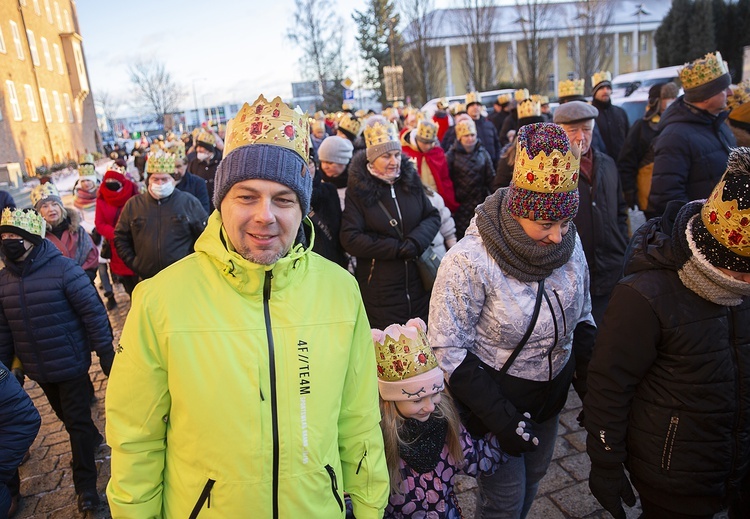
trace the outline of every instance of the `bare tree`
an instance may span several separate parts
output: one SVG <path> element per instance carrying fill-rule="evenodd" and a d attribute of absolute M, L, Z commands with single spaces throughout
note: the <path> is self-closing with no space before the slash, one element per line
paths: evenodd
<path fill-rule="evenodd" d="M 616 46 L 611 35 L 606 34 L 608 28 L 611 24 L 614 10 L 616 6 L 614 0 L 587 0 L 576 3 L 577 14 L 574 20 L 573 31 L 578 33 L 578 48 L 574 49 L 576 58 L 576 70 L 578 77 L 584 79 L 587 91 L 591 86 L 590 82 L 591 76 L 598 71 L 608 68 L 611 61 L 612 52 L 616 52 Z"/>
<path fill-rule="evenodd" d="M 287 33 L 289 40 L 300 46 L 303 53 L 301 59 L 303 73 L 307 78 L 318 82 L 325 109 L 333 111 L 339 109 L 343 98 L 343 93 L 339 83 L 344 73 L 344 66 L 341 53 L 343 46 L 343 20 L 335 15 L 331 5 L 325 0 L 295 0 L 295 7 L 294 24 Z"/>
<path fill-rule="evenodd" d="M 129 67 L 130 78 L 135 90 L 133 98 L 136 104 L 153 114 L 159 125 L 164 123 L 164 115 L 178 110 L 180 101 L 186 96 L 185 92 L 179 84 L 175 82 L 163 63 L 155 60 L 146 61 L 138 60 Z"/>
<path fill-rule="evenodd" d="M 409 72 L 405 74 L 406 90 L 414 93 L 416 98 L 423 103 L 438 95 L 436 85 L 443 81 L 445 73 L 442 61 L 434 57 L 431 52 L 431 46 L 440 13 L 434 9 L 434 0 L 401 0 L 400 9 L 406 25 L 402 35 L 405 42 L 404 57 L 404 69 Z"/>
<path fill-rule="evenodd" d="M 493 0 L 463 0 L 463 8 L 459 25 L 463 36 L 468 40 L 462 63 L 465 74 L 470 82 L 467 86 L 469 90 L 487 90 L 497 82 L 493 76 L 492 63 L 495 57 L 491 55 L 492 46 L 490 41 L 493 30 L 493 23 L 497 9 Z"/>
<path fill-rule="evenodd" d="M 114 120 L 119 109 L 122 104 L 122 100 L 114 96 L 108 91 L 99 91 L 95 96 L 102 109 L 105 119 L 110 130 L 114 133 L 115 130 L 114 125 Z"/>
<path fill-rule="evenodd" d="M 517 23 L 521 28 L 523 35 L 523 41 L 518 44 L 518 69 L 523 86 L 531 92 L 543 92 L 547 90 L 547 81 L 552 68 L 551 49 L 549 38 L 546 33 L 551 27 L 554 18 L 559 12 L 558 6 L 546 0 L 516 0 Z"/>

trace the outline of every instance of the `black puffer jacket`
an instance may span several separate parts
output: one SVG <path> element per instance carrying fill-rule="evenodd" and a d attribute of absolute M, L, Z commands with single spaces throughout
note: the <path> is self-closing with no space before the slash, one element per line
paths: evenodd
<path fill-rule="evenodd" d="M 618 106 L 613 105 L 611 101 L 603 102 L 594 99 L 591 104 L 599 110 L 599 114 L 596 120 L 596 126 L 599 130 L 606 149 L 606 154 L 615 160 L 619 157 L 621 149 L 625 142 L 629 127 L 628 119 L 625 110 Z"/>
<path fill-rule="evenodd" d="M 19 358 L 28 377 L 37 382 L 54 383 L 69 380 L 87 373 L 91 360 L 91 352 L 96 351 L 103 364 L 115 357 L 112 345 L 112 330 L 103 304 L 85 272 L 73 260 L 64 257 L 52 243 L 44 239 L 22 263 L 8 262 L 0 272 L 0 363 L 11 366 L 14 354 Z"/>
<path fill-rule="evenodd" d="M 144 279 L 152 277 L 168 266 L 193 252 L 193 245 L 206 226 L 207 216 L 199 201 L 191 194 L 176 189 L 171 196 L 156 201 L 148 192 L 127 200 L 115 229 L 115 246 L 118 254 L 127 267 Z"/>
<path fill-rule="evenodd" d="M 356 153 L 351 162 L 340 236 L 342 245 L 347 252 L 357 258 L 356 275 L 371 326 L 382 329 L 393 323 L 404 323 L 412 317 L 420 317 L 427 322 L 429 307 L 429 293 L 424 289 L 414 260 L 431 244 L 440 226 L 440 214 L 425 195 L 421 182 L 411 161 L 402 156 L 400 178 L 391 186 L 373 177 L 366 168 L 367 162 L 365 151 Z M 379 205 L 378 200 L 383 203 L 392 217 L 400 222 L 405 240 L 400 239 L 397 232 L 389 225 L 389 219 Z"/>
<path fill-rule="evenodd" d="M 729 307 L 709 302 L 685 287 L 678 277 L 679 266 L 672 231 L 676 210 L 661 218 L 653 219 L 637 231 L 631 242 L 625 277 L 616 286 L 599 332 L 588 372 L 588 391 L 584 404 L 588 452 L 592 462 L 606 467 L 625 462 L 640 493 L 670 510 L 698 515 L 714 513 L 721 509 L 723 499 L 748 471 L 750 460 L 750 297 L 739 306 Z"/>
<path fill-rule="evenodd" d="M 654 163 L 651 189 L 648 201 L 648 214 L 655 216 L 661 215 L 670 200 L 687 201 L 707 198 L 725 170 L 730 147 L 736 146 L 736 142 L 730 128 L 725 123 L 727 112 L 723 112 L 716 116 L 687 104 L 681 96 L 664 112 L 658 126 L 659 133 L 654 142 Z"/>
<path fill-rule="evenodd" d="M 493 169 L 496 165 L 499 158 L 501 147 L 497 131 L 492 123 L 486 118 L 482 116 L 475 122 L 478 138 L 492 159 Z M 440 146 L 445 150 L 450 150 L 456 141 L 455 126 L 452 126 L 446 133 Z"/>
<path fill-rule="evenodd" d="M 463 145 L 456 141 L 446 155 L 450 177 L 453 183 L 456 200 L 460 205 L 453 215 L 456 226 L 456 236 L 459 240 L 464 234 L 474 214 L 476 206 L 482 203 L 491 192 L 494 178 L 494 170 L 492 160 L 482 144 L 478 142 L 471 153 L 467 152 Z"/>

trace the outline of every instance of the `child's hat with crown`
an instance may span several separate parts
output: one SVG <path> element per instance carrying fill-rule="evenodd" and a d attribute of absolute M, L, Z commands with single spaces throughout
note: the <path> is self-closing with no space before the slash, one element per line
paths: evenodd
<path fill-rule="evenodd" d="M 429 345 L 426 334 L 426 325 L 421 319 L 416 318 L 408 321 L 405 325 L 393 324 L 383 330 L 373 329 L 372 334 L 376 355 L 380 394 L 382 399 L 388 401 L 398 401 L 417 400 L 444 390 L 444 376 Z"/>

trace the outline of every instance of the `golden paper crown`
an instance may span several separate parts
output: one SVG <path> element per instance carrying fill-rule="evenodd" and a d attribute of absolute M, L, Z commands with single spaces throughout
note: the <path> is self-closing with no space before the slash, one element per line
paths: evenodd
<path fill-rule="evenodd" d="M 555 148 L 548 156 L 543 150 L 533 158 L 529 156 L 525 147 L 518 141 L 513 177 L 513 182 L 516 187 L 527 190 L 542 193 L 570 192 L 577 189 L 580 159 L 570 150 L 564 154 Z"/>
<path fill-rule="evenodd" d="M 7 207 L 2 212 L 2 216 L 0 219 L 0 226 L 13 226 L 24 230 L 30 233 L 44 238 L 46 233 L 46 222 L 40 214 L 30 209 L 11 208 Z"/>
<path fill-rule="evenodd" d="M 601 71 L 594 73 L 591 80 L 592 87 L 595 87 L 600 83 L 604 81 L 612 82 L 612 74 L 608 71 Z"/>
<path fill-rule="evenodd" d="M 211 133 L 205 130 L 201 130 L 197 137 L 197 141 L 205 143 L 215 147 L 216 141 L 216 136 Z"/>
<path fill-rule="evenodd" d="M 60 195 L 58 190 L 56 186 L 51 182 L 46 182 L 48 183 L 38 185 L 33 188 L 30 194 L 30 199 L 32 207 L 36 207 L 39 202 L 51 197 L 55 197 L 60 201 Z"/>
<path fill-rule="evenodd" d="M 739 84 L 732 86 L 732 96 L 728 97 L 727 102 L 727 106 L 728 110 L 733 111 L 743 105 L 750 103 L 750 79 L 746 79 Z"/>
<path fill-rule="evenodd" d="M 497 98 L 497 103 L 501 105 L 508 104 L 511 100 L 511 96 L 508 94 L 499 94 Z"/>
<path fill-rule="evenodd" d="M 345 111 L 349 111 L 353 110 L 354 106 L 353 103 L 349 102 L 343 102 L 342 105 L 342 110 Z"/>
<path fill-rule="evenodd" d="M 318 111 L 313 114 L 313 119 L 324 119 L 325 117 L 325 113 L 321 110 Z"/>
<path fill-rule="evenodd" d="M 387 120 L 392 121 L 393 121 L 399 118 L 399 115 L 397 109 L 392 107 L 390 107 L 385 109 L 382 113 L 382 114 Z"/>
<path fill-rule="evenodd" d="M 186 159 L 185 145 L 182 141 L 171 141 L 167 146 L 165 151 L 173 155 L 175 159 Z"/>
<path fill-rule="evenodd" d="M 396 109 L 402 108 L 404 107 L 404 103 L 401 101 L 395 101 L 392 106 Z"/>
<path fill-rule="evenodd" d="M 475 121 L 471 120 L 463 120 L 455 125 L 456 138 L 459 139 L 467 135 L 475 135 L 477 134 Z"/>
<path fill-rule="evenodd" d="M 465 97 L 465 105 L 468 107 L 470 104 L 475 103 L 480 103 L 481 105 L 481 98 L 478 92 L 474 91 L 467 93 Z"/>
<path fill-rule="evenodd" d="M 167 174 L 172 175 L 175 171 L 175 156 L 160 150 L 156 152 L 150 152 L 147 157 L 147 161 L 145 170 L 147 174 Z"/>
<path fill-rule="evenodd" d="M 94 164 L 94 159 L 93 154 L 88 153 L 88 154 L 83 155 L 80 161 L 81 164 L 87 163 Z"/>
<path fill-rule="evenodd" d="M 424 330 L 419 325 L 414 325 L 415 320 L 408 321 L 405 326 L 397 325 L 391 325 L 375 336 L 379 330 L 373 330 L 373 339 L 375 347 L 378 373 L 378 378 L 385 381 L 401 381 L 428 372 L 438 367 L 437 360 L 430 347 Z"/>
<path fill-rule="evenodd" d="M 524 100 L 530 98 L 529 92 L 528 89 L 519 89 L 514 92 L 514 99 L 519 103 Z"/>
<path fill-rule="evenodd" d="M 683 88 L 686 90 L 698 87 L 716 79 L 728 73 L 727 63 L 723 61 L 720 52 L 707 54 L 702 58 L 686 64 L 683 68 L 679 70 L 679 75 Z"/>
<path fill-rule="evenodd" d="M 421 140 L 428 142 L 433 142 L 437 140 L 437 125 L 430 121 L 424 120 L 420 120 L 417 126 L 416 131 L 416 137 Z"/>
<path fill-rule="evenodd" d="M 578 95 L 583 97 L 584 89 L 584 79 L 578 79 L 576 80 L 569 80 L 561 81 L 558 85 L 558 97 L 565 97 Z"/>
<path fill-rule="evenodd" d="M 386 143 L 390 141 L 400 142 L 397 128 L 394 124 L 389 122 L 386 126 L 378 122 L 374 122 L 373 126 L 366 126 L 364 130 L 364 136 L 366 147 L 369 148 L 372 146 Z"/>
<path fill-rule="evenodd" d="M 531 96 L 531 100 L 538 102 L 542 105 L 549 104 L 549 97 L 543 95 L 535 94 Z"/>
<path fill-rule="evenodd" d="M 356 111 L 355 110 L 354 116 L 358 118 L 363 118 L 366 114 L 367 113 L 364 109 L 360 109 Z"/>
<path fill-rule="evenodd" d="M 339 121 L 338 125 L 340 129 L 345 130 L 357 137 L 360 133 L 362 125 L 361 120 L 355 117 L 348 113 L 345 113 Z"/>
<path fill-rule="evenodd" d="M 293 110 L 278 97 L 269 102 L 261 95 L 252 105 L 245 104 L 235 117 L 228 122 L 224 152 L 224 157 L 228 156 L 231 151 L 241 146 L 262 144 L 277 146 L 289 149 L 297 153 L 306 163 L 310 144 L 309 127 L 306 116 L 299 107 Z"/>
<path fill-rule="evenodd" d="M 93 164 L 87 164 L 79 164 L 78 168 L 79 178 L 94 177 L 96 176 L 95 168 Z"/>
<path fill-rule="evenodd" d="M 437 108 L 440 110 L 444 110 L 448 108 L 449 106 L 448 98 L 445 97 L 441 98 L 437 101 Z"/>
<path fill-rule="evenodd" d="M 723 199 L 726 182 L 726 173 L 724 178 L 717 184 L 701 210 L 701 218 L 709 233 L 723 246 L 735 254 L 744 257 L 750 257 L 750 208 L 740 209 L 736 198 L 728 200 Z M 730 154 L 730 160 L 727 167 L 732 167 L 732 159 Z"/>
<path fill-rule="evenodd" d="M 455 104 L 451 105 L 450 110 L 451 115 L 456 115 L 463 112 L 466 112 L 466 104 L 464 103 L 453 103 Z"/>
<path fill-rule="evenodd" d="M 541 104 L 537 101 L 531 99 L 527 99 L 517 104 L 517 113 L 518 119 L 532 117 L 536 116 L 537 117 L 541 116 Z"/>
<path fill-rule="evenodd" d="M 112 171 L 120 173 L 124 175 L 127 171 L 126 167 L 119 166 L 116 162 L 112 162 L 112 163 L 107 169 L 107 171 Z"/>

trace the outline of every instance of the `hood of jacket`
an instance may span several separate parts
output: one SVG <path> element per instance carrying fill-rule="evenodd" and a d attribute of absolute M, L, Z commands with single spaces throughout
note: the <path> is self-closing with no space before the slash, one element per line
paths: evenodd
<path fill-rule="evenodd" d="M 684 122 L 694 124 L 699 124 L 718 127 L 725 121 L 728 115 L 726 111 L 720 113 L 716 116 L 713 116 L 704 110 L 695 107 L 685 102 L 682 95 L 675 101 L 668 108 L 661 116 L 658 126 L 658 130 L 661 131 L 667 126 L 671 124 Z"/>
<path fill-rule="evenodd" d="M 349 168 L 349 181 L 346 189 L 351 189 L 357 197 L 364 201 L 366 206 L 376 205 L 379 198 L 379 189 L 389 185 L 370 174 L 367 168 L 367 160 L 365 151 L 363 150 L 354 155 Z M 402 154 L 400 170 L 401 175 L 394 185 L 398 185 L 407 192 L 417 191 L 423 189 L 421 181 L 417 173 L 414 165 L 409 158 Z"/>
<path fill-rule="evenodd" d="M 680 262 L 676 255 L 672 236 L 677 214 L 685 202 L 674 201 L 669 203 L 663 215 L 652 219 L 638 229 L 631 239 L 626 252 L 624 266 L 624 275 L 626 276 L 640 271 L 662 269 L 678 271 L 680 267 Z"/>

